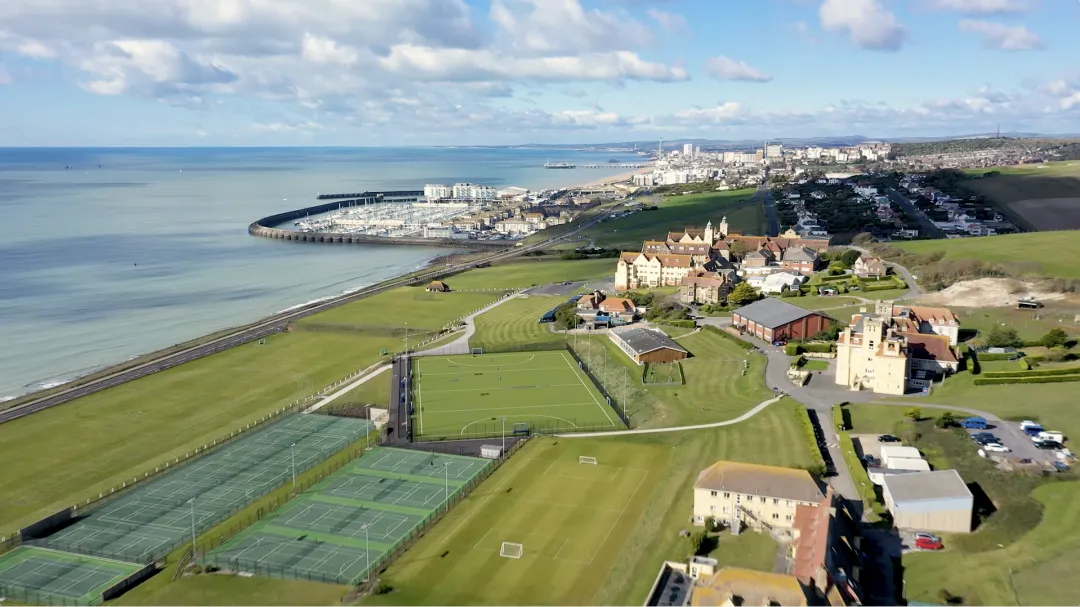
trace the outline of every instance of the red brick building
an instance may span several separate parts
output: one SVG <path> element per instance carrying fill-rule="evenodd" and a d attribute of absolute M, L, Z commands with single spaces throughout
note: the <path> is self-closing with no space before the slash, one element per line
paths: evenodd
<path fill-rule="evenodd" d="M 831 326 L 832 319 L 818 312 L 798 307 L 778 299 L 768 298 L 740 308 L 732 312 L 732 324 L 739 329 L 769 342 L 794 339 L 807 339 Z"/>

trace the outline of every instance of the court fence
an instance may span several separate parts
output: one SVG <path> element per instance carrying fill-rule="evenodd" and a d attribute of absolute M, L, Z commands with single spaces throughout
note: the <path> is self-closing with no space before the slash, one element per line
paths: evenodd
<path fill-rule="evenodd" d="M 631 418 L 625 410 L 622 403 L 612 395 L 604 384 L 594 373 L 589 363 L 588 358 L 581 356 L 572 346 L 570 342 L 565 342 L 565 349 L 570 353 L 579 364 L 582 369 L 605 398 L 610 407 L 615 411 L 625 428 L 629 429 L 633 427 Z"/>
<path fill-rule="evenodd" d="M 26 587 L 0 583 L 0 594 L 6 601 L 26 605 L 53 605 L 76 606 L 87 605 L 94 606 L 101 605 L 105 599 L 99 596 L 88 599 L 81 597 L 74 597 Z"/>
<path fill-rule="evenodd" d="M 496 443 L 504 436 L 508 439 L 525 435 L 549 435 L 569 433 L 608 432 L 620 429 L 617 425 L 607 423 L 585 422 L 578 423 L 576 419 L 564 419 L 536 420 L 518 423 L 507 423 L 504 428 L 502 421 L 498 419 L 492 419 L 484 422 L 473 422 L 470 426 L 470 431 L 465 433 L 455 433 L 451 435 L 441 435 L 433 434 L 414 437 L 414 441 L 419 444 L 450 441 L 485 439 L 491 439 Z"/>
<path fill-rule="evenodd" d="M 200 561 L 203 567 L 280 579 L 311 581 L 344 585 L 360 585 L 373 583 L 375 577 L 372 573 L 381 572 L 413 545 L 456 504 L 466 497 L 517 451 L 528 440 L 522 440 L 514 443 L 501 458 L 492 460 L 475 476 L 452 493 L 449 498 L 410 530 L 408 534 L 397 540 L 389 550 L 384 552 L 359 574 L 355 576 L 336 575 L 294 566 L 265 563 L 257 560 L 206 554 L 228 540 L 216 539 L 207 547 L 200 547 Z M 260 509 L 258 517 L 262 518 L 273 510 L 263 513 Z"/>
<path fill-rule="evenodd" d="M 567 348 L 564 341 L 557 341 L 526 343 L 515 343 L 497 342 L 489 344 L 482 342 L 470 342 L 470 346 L 472 350 L 481 349 L 484 354 L 514 353 L 521 352 L 556 351 L 564 350 Z"/>

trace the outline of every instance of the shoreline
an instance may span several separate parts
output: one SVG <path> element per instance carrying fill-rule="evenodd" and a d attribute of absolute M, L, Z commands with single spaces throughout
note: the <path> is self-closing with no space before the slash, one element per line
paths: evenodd
<path fill-rule="evenodd" d="M 568 186 L 566 189 L 598 187 L 608 185 L 612 185 L 620 183 L 628 182 L 637 174 L 652 172 L 653 167 L 641 167 L 636 169 L 630 170 L 584 182 Z"/>

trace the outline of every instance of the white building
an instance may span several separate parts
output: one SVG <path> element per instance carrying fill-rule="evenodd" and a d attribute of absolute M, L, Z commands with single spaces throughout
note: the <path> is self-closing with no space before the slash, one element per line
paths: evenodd
<path fill-rule="evenodd" d="M 662 185 L 684 184 L 689 182 L 689 173 L 686 171 L 666 171 L 661 174 L 661 179 L 660 181 Z"/>
<path fill-rule="evenodd" d="M 764 277 L 761 283 L 760 289 L 762 293 L 771 294 L 779 294 L 786 288 L 790 290 L 798 289 L 809 278 L 800 274 L 796 274 L 787 272 L 777 272 Z"/>
<path fill-rule="evenodd" d="M 767 145 L 765 151 L 765 156 L 768 158 L 778 158 L 782 157 L 782 153 L 783 149 L 782 145 L 778 144 L 773 144 L 771 145 Z"/>
<path fill-rule="evenodd" d="M 452 193 L 452 197 L 456 199 L 493 200 L 497 198 L 498 192 L 494 186 L 488 186 L 479 184 L 467 183 L 458 183 L 453 186 Z"/>
<path fill-rule="evenodd" d="M 425 199 L 430 201 L 447 199 L 454 197 L 453 190 L 450 186 L 439 184 L 428 184 L 424 186 L 424 195 Z"/>
<path fill-rule="evenodd" d="M 682 155 L 687 158 L 690 158 L 694 156 L 694 148 L 693 144 L 688 143 L 683 145 Z"/>

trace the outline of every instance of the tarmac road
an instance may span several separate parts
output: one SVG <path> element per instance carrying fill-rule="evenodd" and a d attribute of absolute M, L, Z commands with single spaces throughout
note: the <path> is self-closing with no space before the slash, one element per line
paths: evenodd
<path fill-rule="evenodd" d="M 425 274 L 409 278 L 402 278 L 337 298 L 278 315 L 219 338 L 94 380 L 76 384 L 64 390 L 0 411 L 0 423 L 5 423 L 57 405 L 113 387 L 215 353 L 283 331 L 289 322 L 359 299 L 401 286 L 431 279 L 445 272 L 442 268 Z M 527 252 L 545 247 L 552 243 L 569 237 L 594 225 L 610 213 L 605 212 L 563 234 L 539 243 L 496 253 L 486 258 L 458 266 L 455 270 L 469 269 L 478 265 L 517 256 Z"/>

